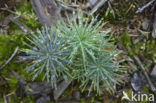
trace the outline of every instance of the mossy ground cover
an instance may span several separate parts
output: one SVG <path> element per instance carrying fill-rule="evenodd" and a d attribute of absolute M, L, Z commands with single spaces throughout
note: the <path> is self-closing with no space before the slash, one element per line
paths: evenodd
<path fill-rule="evenodd" d="M 16 96 L 16 91 L 19 86 L 18 83 L 19 81 L 14 76 L 11 72 L 12 71 L 14 71 L 19 75 L 25 80 L 27 81 L 31 81 L 31 79 L 32 79 L 30 75 L 26 73 L 25 69 L 26 65 L 24 62 L 17 62 L 19 61 L 17 57 L 17 56 L 12 60 L 0 71 L 1 77 L 3 77 L 6 82 L 6 84 L 0 86 L 0 103 L 3 103 L 4 101 L 4 96 L 9 94 L 11 98 L 10 99 L 11 103 L 15 103 L 19 102 L 22 103 L 21 100 L 20 98 Z M 17 46 L 21 49 L 21 48 L 25 47 L 24 42 L 27 35 L 23 32 L 20 33 L 16 32 L 21 30 L 17 24 L 11 23 L 9 29 L 9 35 L 1 34 L 0 35 L 0 65 L 3 65 L 10 57 L 14 51 Z M 21 18 L 19 19 L 20 21 L 25 23 L 28 27 L 32 29 L 32 30 L 38 28 L 36 27 L 40 27 L 39 23 L 36 21 L 37 19 L 31 7 L 30 3 L 22 3 L 19 5 L 19 9 L 17 13 L 17 14 L 19 14 L 14 16 L 19 16 L 21 15 L 26 18 Z M 25 99 L 27 100 L 22 100 L 24 103 L 24 101 L 28 103 L 33 103 L 33 100 L 30 98 Z M 5 12 L 6 13 L 2 13 L 2 15 L 6 15 L 7 17 L 7 13 Z M 19 52 L 18 50 L 17 55 L 20 55 L 20 51 Z"/>

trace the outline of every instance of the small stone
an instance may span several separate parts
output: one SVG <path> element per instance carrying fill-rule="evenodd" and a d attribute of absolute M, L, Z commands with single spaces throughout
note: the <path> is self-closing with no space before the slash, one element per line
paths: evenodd
<path fill-rule="evenodd" d="M 130 81 L 131 83 L 132 88 L 136 91 L 142 90 L 140 89 L 145 86 L 147 83 L 145 79 L 141 74 L 139 71 L 135 71 L 133 74 L 133 76 L 132 76 Z"/>
<path fill-rule="evenodd" d="M 156 78 L 156 65 L 155 65 L 151 73 L 151 76 Z"/>

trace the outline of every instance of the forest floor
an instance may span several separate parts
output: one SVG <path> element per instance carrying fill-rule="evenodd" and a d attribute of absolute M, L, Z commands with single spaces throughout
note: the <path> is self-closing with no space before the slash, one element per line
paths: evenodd
<path fill-rule="evenodd" d="M 76 0 L 78 1 L 70 0 L 46 0 L 40 5 L 38 4 L 40 0 L 10 0 L 8 1 L 4 0 L 0 0 L 0 103 L 68 103 L 156 103 L 156 81 L 156 22 L 156 4 L 155 0 L 143 0 L 100 0 L 102 1 L 94 0 Z M 58 86 L 59 90 L 53 90 L 49 84 L 41 79 L 43 75 L 40 76 L 33 81 L 32 80 L 32 75 L 24 70 L 31 61 L 27 61 L 23 62 L 18 59 L 19 56 L 25 56 L 26 54 L 20 50 L 26 47 L 25 43 L 27 36 L 38 29 L 41 29 L 43 25 L 50 25 L 55 24 L 60 15 L 66 20 L 67 19 L 65 15 L 67 14 L 71 17 L 73 9 L 76 13 L 75 15 L 79 15 L 78 9 L 81 9 L 85 15 L 91 15 L 95 18 L 98 14 L 98 20 L 103 19 L 106 23 L 101 31 L 110 30 L 110 34 L 113 38 L 113 41 L 117 48 L 123 52 L 120 55 L 117 59 L 125 60 L 120 64 L 124 66 L 125 71 L 120 79 L 124 82 L 115 85 L 116 91 L 112 94 L 108 93 L 107 91 L 102 93 L 101 95 L 97 95 L 95 91 L 89 95 L 87 89 L 83 92 L 81 91 L 80 82 L 76 80 L 69 80 L 70 82 L 65 84 L 63 80 Z M 135 92 L 135 99 L 133 98 L 134 94 Z M 146 95 L 143 98 L 142 95 Z M 72 16 L 70 19 L 72 20 Z"/>

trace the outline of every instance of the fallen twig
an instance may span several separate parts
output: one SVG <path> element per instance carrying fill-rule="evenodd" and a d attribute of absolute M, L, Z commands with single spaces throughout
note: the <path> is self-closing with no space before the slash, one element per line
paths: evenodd
<path fill-rule="evenodd" d="M 11 18 L 11 21 L 19 26 L 24 32 L 24 33 L 29 34 L 33 32 L 23 23 L 16 18 Z"/>
<path fill-rule="evenodd" d="M 156 89 L 150 79 L 145 69 L 138 56 L 135 55 L 133 56 L 134 58 L 137 62 L 143 72 L 146 79 L 149 85 L 152 92 L 156 93 Z M 129 46 L 127 51 L 133 52 L 133 51 Z M 121 41 L 120 37 L 119 40 L 120 41 Z M 122 46 L 122 42 L 120 42 L 121 44 Z M 122 47 L 124 47 L 123 45 Z"/>
<path fill-rule="evenodd" d="M 18 45 L 15 50 L 11 56 L 0 68 L 0 70 L 4 68 L 13 58 L 16 54 L 19 48 Z"/>
<path fill-rule="evenodd" d="M 15 78 L 19 80 L 19 82 L 23 84 L 24 85 L 26 85 L 28 83 L 14 71 L 11 71 Z"/>
<path fill-rule="evenodd" d="M 107 0 L 102 0 L 98 3 L 97 4 L 92 10 L 91 9 L 90 15 L 94 14 L 101 6 L 105 4 L 105 2 L 109 1 Z"/>
<path fill-rule="evenodd" d="M 64 9 L 62 10 L 66 9 L 64 10 L 74 11 L 78 11 L 80 10 L 72 7 L 69 7 L 71 6 L 64 4 L 66 3 L 58 2 L 59 6 L 62 6 L 60 7 Z M 81 12 L 83 12 L 83 13 L 88 15 L 88 12 L 82 10 Z"/>
<path fill-rule="evenodd" d="M 146 8 L 150 6 L 155 0 L 151 0 L 151 1 L 144 5 L 143 7 L 139 8 L 138 9 L 136 12 L 136 13 L 140 13 Z"/>
<path fill-rule="evenodd" d="M 60 97 L 70 84 L 72 81 L 71 77 L 70 79 L 69 77 L 68 81 L 64 81 L 59 84 L 58 88 L 54 90 L 54 99 L 56 100 Z"/>
<path fill-rule="evenodd" d="M 19 12 L 10 10 L 6 4 L 5 3 L 5 8 L 0 8 L 0 10 L 6 11 L 12 14 L 16 15 L 16 18 L 21 17 L 25 19 L 26 17 Z"/>
<path fill-rule="evenodd" d="M 156 93 L 156 89 L 150 79 L 146 71 L 145 70 L 145 69 L 138 56 L 134 55 L 134 57 L 140 67 L 144 74 L 151 89 L 154 93 Z"/>
<path fill-rule="evenodd" d="M 24 32 L 24 33 L 29 34 L 33 32 L 25 25 L 25 24 L 18 20 L 18 17 L 27 18 L 25 16 L 15 11 L 10 10 L 6 4 L 5 7 L 6 8 L 0 8 L 0 10 L 2 10 L 7 11 L 11 13 L 6 19 L 4 22 L 0 22 L 0 26 L 6 26 L 9 22 L 10 24 L 10 20 L 11 21 L 19 26 Z M 15 17 L 13 17 L 13 14 L 18 15 Z"/>
<path fill-rule="evenodd" d="M 151 90 L 155 93 L 156 93 L 156 89 L 150 79 L 145 69 L 138 56 L 136 55 L 133 56 L 136 61 L 140 67 L 144 74 L 147 81 L 149 85 Z M 128 49 L 130 52 L 133 52 L 131 48 L 129 46 Z"/>

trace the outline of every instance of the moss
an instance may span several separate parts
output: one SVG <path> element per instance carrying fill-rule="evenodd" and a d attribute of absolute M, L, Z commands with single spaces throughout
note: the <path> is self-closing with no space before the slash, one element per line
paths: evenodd
<path fill-rule="evenodd" d="M 7 64 L 0 72 L 2 73 L 0 73 L 3 78 L 4 78 L 7 83 L 8 84 L 4 86 L 0 86 L 0 95 L 1 93 L 0 98 L 4 97 L 3 96 L 3 94 L 7 94 L 13 93 L 14 94 L 10 95 L 10 99 L 11 103 L 34 103 L 32 98 L 28 97 L 26 99 L 22 100 L 23 102 L 21 102 L 20 98 L 16 97 L 16 96 L 15 92 L 18 87 L 18 79 L 15 78 L 11 72 L 11 70 L 15 71 L 18 75 L 20 75 L 23 79 L 27 81 L 31 81 L 31 77 L 30 74 L 26 73 L 25 68 L 26 64 L 21 63 L 17 63 L 16 57 L 13 57 L 15 58 L 8 63 L 10 64 Z M 11 35 L 6 35 L 8 36 L 2 35 L 0 35 L 0 61 L 1 65 L 7 61 L 10 56 L 11 56 L 14 51 L 17 45 L 18 46 L 20 47 L 18 48 L 23 48 L 24 46 L 23 41 L 25 38 L 26 37 L 22 34 L 13 34 Z M 2 99 L 0 99 L 0 102 L 1 103 L 1 101 L 5 101 Z M 24 102 L 25 100 L 27 102 Z"/>
<path fill-rule="evenodd" d="M 154 63 L 156 62 L 156 50 L 155 46 L 156 48 L 156 43 L 155 39 L 149 40 L 145 42 L 144 41 L 140 41 L 138 42 L 134 45 L 131 41 L 131 39 L 128 34 L 127 34 L 123 32 L 120 37 L 121 37 L 122 42 L 127 49 L 128 50 L 128 47 L 132 47 L 130 48 L 135 52 L 128 51 L 130 55 L 131 56 L 133 56 L 135 54 L 136 55 L 140 55 L 146 58 L 147 58 L 151 59 L 151 57 Z M 143 47 L 145 49 L 140 49 Z"/>
<path fill-rule="evenodd" d="M 156 47 L 155 49 L 156 45 L 156 40 L 154 38 L 151 40 L 147 41 L 145 47 L 146 47 L 145 52 L 145 54 L 144 54 L 146 58 L 147 58 L 151 59 L 151 57 L 155 64 L 156 62 Z"/>
<path fill-rule="evenodd" d="M 143 50 L 141 50 L 141 46 L 142 47 L 144 42 L 138 42 L 135 47 L 134 51 L 136 55 L 143 54 Z"/>
<path fill-rule="evenodd" d="M 18 47 L 19 45 L 19 49 L 20 48 L 24 46 L 22 40 L 23 42 L 24 37 L 23 34 L 16 34 L 12 35 L 4 36 L 6 35 L 0 35 L 0 66 L 5 63 L 12 54 L 14 51 L 17 45 Z M 4 77 L 8 84 L 9 88 L 12 88 L 10 89 L 6 92 L 11 92 L 15 90 L 17 88 L 17 84 L 18 80 L 12 75 L 10 71 L 12 70 L 17 71 L 18 71 L 18 73 L 25 75 L 27 77 L 25 72 L 24 69 L 25 65 L 23 64 L 17 64 L 15 59 L 17 57 L 13 57 L 15 58 L 8 64 L 0 71 L 2 76 L 3 77 Z"/>
<path fill-rule="evenodd" d="M 22 39 L 23 39 L 21 34 L 17 34 L 15 35 L 6 36 L 4 35 L 0 35 L 0 65 L 2 65 L 11 55 L 14 51 L 16 47 L 17 46 L 21 47 L 22 45 Z"/>
<path fill-rule="evenodd" d="M 132 46 L 131 40 L 128 34 L 124 33 L 121 33 L 121 37 L 120 35 L 122 41 L 126 48 L 129 46 Z"/>
<path fill-rule="evenodd" d="M 19 26 L 13 23 L 10 23 L 10 26 L 8 31 L 12 33 L 18 30 L 21 30 Z"/>
<path fill-rule="evenodd" d="M 21 16 L 17 19 L 26 25 L 30 30 L 36 30 L 36 28 L 40 28 L 41 26 L 37 20 L 38 19 L 36 15 L 33 10 L 32 6 L 31 6 L 30 2 L 21 2 L 18 7 L 18 12 L 17 10 L 18 17 L 19 15 Z M 17 24 L 11 23 L 10 26 L 9 31 L 13 32 L 19 30 L 21 30 Z"/>
<path fill-rule="evenodd" d="M 21 18 L 23 19 L 20 19 L 23 23 L 27 25 L 30 29 L 35 29 L 40 27 L 40 25 L 37 21 L 38 18 L 37 17 L 35 14 L 31 5 L 30 2 L 25 2 L 27 3 L 21 3 L 19 6 L 18 12 L 23 15 L 25 19 Z"/>

